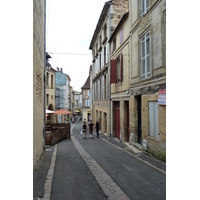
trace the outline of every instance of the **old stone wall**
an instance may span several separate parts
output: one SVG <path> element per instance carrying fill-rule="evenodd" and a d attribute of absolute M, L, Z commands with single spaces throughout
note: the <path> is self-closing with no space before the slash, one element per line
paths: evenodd
<path fill-rule="evenodd" d="M 123 15 L 129 11 L 129 0 L 115 0 L 113 5 L 111 7 L 111 16 L 112 18 L 111 23 L 111 27 L 116 27 L 121 19 Z"/>
<path fill-rule="evenodd" d="M 149 110 L 148 103 L 149 101 L 153 101 L 157 102 L 158 100 L 158 93 L 154 93 L 156 94 L 144 95 L 142 95 L 142 139 L 145 139 L 147 142 L 147 151 L 160 159 L 165 161 L 166 159 L 166 106 L 160 105 L 158 107 L 158 113 L 159 119 L 158 123 L 159 131 L 159 138 L 154 138 L 150 136 L 149 135 Z"/>
<path fill-rule="evenodd" d="M 34 167 L 37 161 L 38 161 L 43 150 L 43 136 L 44 114 L 44 1 L 38 0 L 33 0 L 33 167 Z"/>

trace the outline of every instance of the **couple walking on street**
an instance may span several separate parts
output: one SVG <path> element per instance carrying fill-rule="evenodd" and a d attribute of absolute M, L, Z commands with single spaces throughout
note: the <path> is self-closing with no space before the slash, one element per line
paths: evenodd
<path fill-rule="evenodd" d="M 83 138 L 84 139 L 86 139 L 87 126 L 85 118 L 82 126 Z M 94 123 L 93 125 L 92 121 L 91 119 L 88 125 L 89 129 L 89 134 L 91 139 L 92 139 L 92 135 L 94 127 Z M 98 121 L 97 121 L 95 126 L 97 135 L 97 138 L 99 138 L 99 125 Z"/>

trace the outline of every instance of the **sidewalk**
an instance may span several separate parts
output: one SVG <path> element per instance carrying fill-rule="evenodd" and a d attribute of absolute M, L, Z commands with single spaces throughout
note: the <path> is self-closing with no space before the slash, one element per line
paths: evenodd
<path fill-rule="evenodd" d="M 110 138 L 105 135 L 101 133 L 100 134 L 100 138 L 103 139 L 113 145 L 126 151 L 130 153 L 135 157 L 141 160 L 150 165 L 154 166 L 159 169 L 166 172 L 166 163 L 162 161 L 155 158 L 154 157 L 144 153 L 144 152 L 136 154 L 136 153 L 133 152 L 131 148 L 127 148 L 130 146 L 128 146 L 122 142 L 119 142 L 121 141 L 114 139 L 116 138 Z"/>

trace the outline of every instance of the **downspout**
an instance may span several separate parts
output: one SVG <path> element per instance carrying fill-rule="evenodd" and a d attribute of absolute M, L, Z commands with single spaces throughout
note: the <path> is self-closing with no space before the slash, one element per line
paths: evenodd
<path fill-rule="evenodd" d="M 110 111 L 109 109 L 110 113 L 109 112 L 110 115 L 110 139 L 112 134 L 111 123 L 111 61 L 110 63 L 111 56 L 111 52 L 110 45 L 108 42 L 109 46 L 109 75 L 110 73 L 109 80 L 110 78 L 109 83 L 109 107 Z M 110 40 L 111 32 L 111 26 L 110 11 L 110 5 L 109 7 L 109 11 L 108 9 L 109 17 L 109 38 Z"/>
<path fill-rule="evenodd" d="M 46 0 L 44 0 L 44 117 L 43 132 L 43 148 L 45 151 L 46 142 L 45 144 L 46 128 Z"/>

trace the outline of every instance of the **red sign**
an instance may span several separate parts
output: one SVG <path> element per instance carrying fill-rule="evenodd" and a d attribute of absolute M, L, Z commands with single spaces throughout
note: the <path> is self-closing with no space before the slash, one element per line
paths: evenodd
<path fill-rule="evenodd" d="M 158 105 L 166 105 L 166 89 L 164 90 L 159 90 L 158 103 Z"/>

